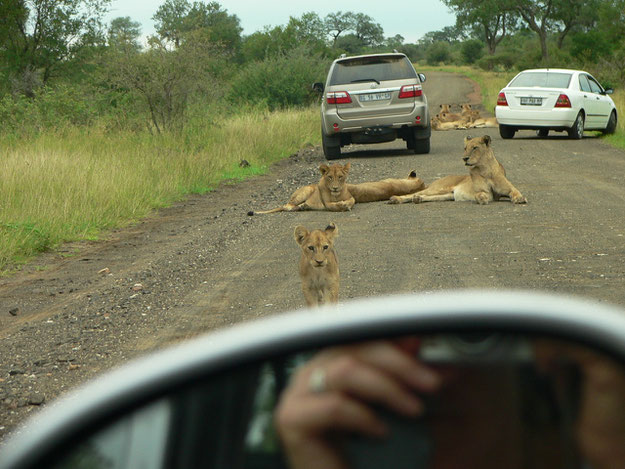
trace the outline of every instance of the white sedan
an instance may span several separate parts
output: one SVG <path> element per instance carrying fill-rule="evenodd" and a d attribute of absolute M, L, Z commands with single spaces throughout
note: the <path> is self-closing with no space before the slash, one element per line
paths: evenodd
<path fill-rule="evenodd" d="M 509 139 L 513 137 L 517 130 L 527 129 L 536 130 L 539 136 L 546 137 L 550 130 L 567 132 L 570 138 L 579 139 L 583 137 L 584 130 L 597 130 L 607 133 L 614 133 L 617 123 L 617 111 L 611 96 L 613 89 L 605 89 L 591 75 L 584 71 L 560 69 L 533 69 L 520 72 L 499 92 L 495 113 L 502 138 Z"/>

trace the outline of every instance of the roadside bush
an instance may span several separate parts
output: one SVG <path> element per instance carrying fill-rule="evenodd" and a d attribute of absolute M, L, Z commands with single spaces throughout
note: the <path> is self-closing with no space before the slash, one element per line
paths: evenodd
<path fill-rule="evenodd" d="M 597 58 L 603 58 L 610 55 L 612 47 L 607 37 L 599 31 L 595 30 L 576 34 L 571 38 L 571 55 L 576 58 L 583 61 L 591 60 L 595 62 Z"/>
<path fill-rule="evenodd" d="M 227 100 L 234 104 L 241 105 L 264 106 L 271 110 L 311 104 L 319 99 L 319 95 L 311 89 L 312 82 L 324 82 L 330 62 L 319 55 L 311 55 L 306 48 L 298 48 L 285 54 L 271 57 L 259 62 L 250 63 L 235 77 L 227 94 Z"/>
<path fill-rule="evenodd" d="M 85 127 L 92 125 L 98 117 L 99 112 L 93 95 L 87 90 L 76 86 L 64 85 L 59 85 L 54 88 L 50 87 L 42 88 L 31 98 L 20 95 L 5 95 L 0 101 L 0 119 L 3 133 L 29 133 L 36 132 L 46 129 L 59 129 L 69 126 Z"/>
<path fill-rule="evenodd" d="M 427 49 L 426 55 L 426 60 L 427 64 L 432 65 L 437 65 L 441 63 L 451 63 L 451 49 L 449 44 L 445 42 L 436 42 Z"/>
<path fill-rule="evenodd" d="M 476 61 L 476 65 L 483 70 L 492 71 L 502 71 L 511 70 L 514 66 L 516 61 L 516 57 L 513 53 L 507 52 L 503 52 L 492 55 L 488 55 L 483 57 Z"/>
<path fill-rule="evenodd" d="M 461 50 L 461 54 L 465 64 L 472 64 L 484 56 L 484 43 L 481 41 L 476 39 L 472 39 L 462 43 Z"/>

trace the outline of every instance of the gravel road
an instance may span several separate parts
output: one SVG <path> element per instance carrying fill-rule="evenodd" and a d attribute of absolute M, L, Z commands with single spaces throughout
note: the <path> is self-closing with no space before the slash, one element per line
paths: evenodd
<path fill-rule="evenodd" d="M 18 275 L 0 282 L 0 439 L 15 429 L 17 424 L 61 394 L 100 373 L 137 356 L 210 330 L 304 306 L 297 273 L 299 249 L 292 237 L 297 224 L 320 229 L 333 220 L 339 228 L 337 247 L 341 270 L 341 301 L 365 296 L 462 288 L 535 289 L 585 296 L 625 306 L 625 191 L 622 181 L 625 170 L 625 152 L 609 147 L 593 136 L 575 142 L 558 133 L 540 140 L 531 132 L 521 132 L 512 140 L 501 140 L 496 129 L 434 132 L 430 155 L 408 154 L 402 141 L 380 146 L 355 146 L 345 149 L 343 162 L 352 162 L 351 182 L 406 176 L 413 169 L 427 182 L 446 174 L 463 174 L 462 143 L 464 136 L 490 134 L 497 159 L 505 166 L 509 179 L 530 201 L 526 206 L 501 201 L 486 206 L 452 202 L 394 206 L 379 202 L 359 205 L 345 213 L 309 212 L 248 216 L 247 211 L 271 208 L 286 201 L 294 188 L 319 180 L 318 166 L 325 161 L 319 148 L 305 148 L 273 167 L 269 174 L 185 200 L 128 229 L 114 231 L 103 242 L 73 244 L 39 258 Z M 440 72 L 430 72 L 425 87 L 434 114 L 441 103 L 479 103 L 477 86 L 467 79 Z"/>

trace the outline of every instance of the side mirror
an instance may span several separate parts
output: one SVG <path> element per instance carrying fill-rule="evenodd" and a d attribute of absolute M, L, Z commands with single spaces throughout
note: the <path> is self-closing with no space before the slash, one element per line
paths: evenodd
<path fill-rule="evenodd" d="M 312 89 L 317 92 L 322 93 L 323 93 L 324 89 L 324 84 L 320 82 L 316 82 L 312 84 Z"/>
<path fill-rule="evenodd" d="M 296 455 L 298 437 L 288 441 L 290 419 L 273 420 L 283 412 L 293 376 L 306 379 L 304 402 L 298 390 L 290 409 L 307 411 L 309 402 L 327 397 L 338 384 L 329 380 L 356 374 L 326 372 L 324 379 L 302 374 L 333 363 L 343 353 L 385 343 L 441 376 L 439 388 L 414 392 L 426 410 L 409 418 L 387 408 L 397 401 L 376 397 L 362 401 L 386 424 L 388 438 L 359 433 L 342 439 L 350 468 L 459 467 L 468 468 L 531 467 L 535 468 L 610 467 L 625 446 L 625 312 L 605 305 L 546 295 L 493 292 L 462 292 L 369 299 L 327 308 L 282 315 L 217 332 L 135 362 L 106 375 L 45 410 L 2 448 L 0 469 L 132 467 L 159 468 L 213 467 L 218 468 L 299 467 Z M 319 354 L 320 350 L 332 347 L 332 353 Z M 366 374 L 368 385 L 377 383 Z"/>
<path fill-rule="evenodd" d="M 606 95 L 610 95 L 614 93 L 614 90 L 612 88 L 608 88 L 604 90 L 604 92 Z"/>
<path fill-rule="evenodd" d="M 425 74 L 421 73 L 418 74 L 420 80 L 422 83 L 426 81 L 426 77 Z"/>

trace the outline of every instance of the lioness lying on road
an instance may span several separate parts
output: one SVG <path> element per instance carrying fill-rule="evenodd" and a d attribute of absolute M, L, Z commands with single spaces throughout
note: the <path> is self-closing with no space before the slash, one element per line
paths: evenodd
<path fill-rule="evenodd" d="M 391 178 L 373 182 L 367 182 L 359 184 L 347 184 L 346 180 L 351 166 L 349 162 L 344 165 L 334 164 L 330 166 L 323 164 L 319 167 L 322 174 L 319 183 L 305 186 L 297 189 L 291 196 L 287 204 L 267 211 L 249 212 L 249 215 L 273 213 L 283 211 L 318 210 L 341 211 L 351 210 L 355 203 L 369 202 L 387 200 L 394 195 L 401 195 L 413 193 L 425 187 L 424 182 L 416 176 L 414 170 L 406 179 L 397 179 Z"/>
<path fill-rule="evenodd" d="M 465 137 L 463 158 L 465 165 L 470 167 L 469 175 L 446 176 L 435 181 L 422 191 L 412 194 L 391 197 L 388 203 L 395 204 L 410 202 L 419 203 L 424 202 L 452 200 L 457 201 L 475 201 L 480 204 L 486 204 L 503 196 L 508 197 L 512 203 L 519 204 L 527 203 L 526 199 L 510 182 L 506 177 L 505 169 L 495 158 L 491 145 L 491 138 L 486 135 L 478 138 Z"/>
<path fill-rule="evenodd" d="M 338 303 L 339 287 L 339 270 L 338 259 L 333 246 L 334 239 L 338 234 L 336 224 L 332 223 L 323 230 L 316 229 L 310 232 L 303 226 L 296 226 L 294 233 L 295 239 L 301 249 L 301 255 L 299 265 L 299 272 L 302 284 L 302 290 L 308 306 L 315 306 L 326 303 Z"/>

